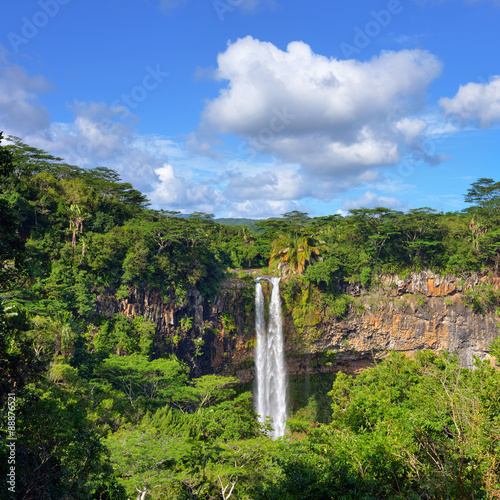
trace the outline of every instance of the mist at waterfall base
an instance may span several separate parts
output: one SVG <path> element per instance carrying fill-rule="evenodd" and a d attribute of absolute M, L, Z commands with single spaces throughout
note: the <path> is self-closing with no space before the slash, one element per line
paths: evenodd
<path fill-rule="evenodd" d="M 284 355 L 284 344 L 282 324 L 281 303 L 279 284 L 280 277 L 273 277 L 269 278 L 256 278 L 256 287 L 255 303 L 256 313 L 256 327 L 257 341 L 255 357 L 256 371 L 256 390 L 255 407 L 261 423 L 265 422 L 267 417 L 271 417 L 273 430 L 269 435 L 274 439 L 283 436 L 286 431 L 287 407 L 287 379 Z M 261 283 L 262 279 L 270 281 L 272 288 L 269 306 L 269 320 L 267 326 L 265 319 L 265 299 Z"/>

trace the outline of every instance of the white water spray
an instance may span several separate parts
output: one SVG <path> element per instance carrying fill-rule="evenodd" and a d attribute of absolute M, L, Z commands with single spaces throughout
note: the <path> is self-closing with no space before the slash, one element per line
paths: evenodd
<path fill-rule="evenodd" d="M 264 316 L 264 296 L 261 283 L 261 278 L 256 278 L 256 295 L 255 299 L 257 344 L 255 357 L 257 386 L 256 411 L 260 422 L 265 422 L 267 416 L 271 417 L 273 430 L 271 437 L 275 439 L 284 435 L 286 426 L 287 410 L 286 404 L 287 398 L 286 392 L 287 388 L 286 371 L 284 357 L 284 344 L 282 327 L 281 303 L 279 286 L 280 278 L 276 277 L 266 278 L 271 282 L 272 288 L 269 310 L 269 324 L 267 329 Z"/>

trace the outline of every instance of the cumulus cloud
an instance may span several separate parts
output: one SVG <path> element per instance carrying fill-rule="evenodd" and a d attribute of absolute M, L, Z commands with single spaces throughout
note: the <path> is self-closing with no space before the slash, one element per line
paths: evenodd
<path fill-rule="evenodd" d="M 221 193 L 204 184 L 197 183 L 189 179 L 184 178 L 176 174 L 173 166 L 169 164 L 165 164 L 154 172 L 158 175 L 159 181 L 155 190 L 151 195 L 151 201 L 155 204 L 161 206 L 167 205 L 171 208 L 184 210 L 188 207 L 197 207 L 197 210 L 206 211 L 210 211 L 221 202 Z"/>
<path fill-rule="evenodd" d="M 278 167 L 270 171 L 264 172 L 251 176 L 236 176 L 231 179 L 225 191 L 225 195 L 230 199 L 235 200 L 270 200 L 274 201 L 283 200 L 296 200 L 313 194 L 311 187 L 306 179 L 293 169 L 289 168 L 282 168 Z"/>
<path fill-rule="evenodd" d="M 470 83 L 460 86 L 456 95 L 451 98 L 444 97 L 439 100 L 439 104 L 448 118 L 458 120 L 462 126 L 471 122 L 478 125 L 482 128 L 486 128 L 500 123 L 500 76 L 493 76 L 489 83 Z"/>
<path fill-rule="evenodd" d="M 218 58 L 217 78 L 226 83 L 219 96 L 206 104 L 199 127 L 188 142 L 198 153 L 193 154 L 167 138 L 139 134 L 136 129 L 136 118 L 126 106 L 92 102 L 74 102 L 70 107 L 74 117 L 66 123 L 51 122 L 48 112 L 39 101 L 39 95 L 50 90 L 50 85 L 41 77 L 31 77 L 21 68 L 7 65 L 0 74 L 0 116 L 8 126 L 6 132 L 20 136 L 28 144 L 41 148 L 83 167 L 106 166 L 119 172 L 121 177 L 149 196 L 155 207 L 188 211 L 199 210 L 232 216 L 268 217 L 294 210 L 308 211 L 301 201 L 342 199 L 340 194 L 355 187 L 379 191 L 381 167 L 395 165 L 408 151 L 429 161 L 439 157 L 428 155 L 423 147 L 428 130 L 427 122 L 418 115 L 424 105 L 427 86 L 439 74 L 440 64 L 435 57 L 424 51 L 385 52 L 369 61 L 340 61 L 315 54 L 303 42 L 292 42 L 285 52 L 270 44 L 248 37 L 231 44 Z M 358 203 L 399 206 L 396 198 L 376 195 L 369 191 Z M 241 146 L 228 152 L 222 141 L 225 133 L 242 138 Z"/>
<path fill-rule="evenodd" d="M 370 191 L 366 191 L 360 198 L 346 200 L 342 203 L 343 213 L 346 211 L 357 208 L 370 208 L 383 207 L 398 210 L 406 210 L 409 208 L 407 203 L 394 197 L 380 196 Z"/>
<path fill-rule="evenodd" d="M 218 97 L 206 104 L 196 136 L 198 143 L 205 144 L 217 134 L 235 134 L 248 141 L 248 151 L 254 154 L 271 154 L 286 162 L 299 164 L 308 176 L 353 177 L 374 167 L 393 165 L 401 160 L 401 144 L 411 145 L 425 132 L 425 122 L 413 118 L 425 105 L 425 93 L 428 86 L 441 72 L 441 64 L 431 53 L 419 50 L 405 50 L 398 52 L 384 52 L 367 62 L 331 59 L 314 53 L 308 45 L 302 42 L 291 42 L 285 52 L 271 43 L 259 41 L 249 36 L 229 45 L 224 53 L 219 54 L 216 74 L 219 79 L 228 82 Z"/>
<path fill-rule="evenodd" d="M 139 142 L 132 123 L 129 119 L 130 115 L 123 115 L 123 109 L 119 106 L 112 107 L 104 103 L 89 103 L 77 102 L 69 108 L 74 112 L 74 119 L 70 122 L 49 122 L 35 129 L 26 122 L 19 127 L 17 134 L 28 144 L 43 149 L 63 158 L 70 163 L 89 168 L 97 166 L 104 166 L 117 170 L 123 179 L 134 184 L 136 188 L 146 192 L 151 191 L 152 185 L 157 179 L 154 169 L 160 167 L 165 160 L 166 156 L 161 157 L 150 153 L 143 141 Z"/>
<path fill-rule="evenodd" d="M 288 200 L 279 200 L 275 201 L 269 200 L 249 200 L 232 204 L 226 209 L 227 217 L 267 218 L 279 215 L 295 210 L 302 211 L 308 211 L 303 205 L 296 201 Z"/>
<path fill-rule="evenodd" d="M 421 119 L 413 119 L 406 117 L 396 123 L 395 128 L 404 135 L 405 144 L 412 145 L 422 137 L 422 133 L 428 128 L 428 123 Z"/>
<path fill-rule="evenodd" d="M 0 120 L 8 133 L 12 135 L 16 135 L 27 132 L 31 132 L 46 128 L 50 125 L 50 120 L 48 112 L 39 101 L 39 96 L 49 91 L 52 87 L 47 80 L 41 76 L 32 77 L 28 75 L 25 69 L 19 66 L 5 64 L 0 67 Z"/>
<path fill-rule="evenodd" d="M 27 144 L 47 151 L 63 158 L 69 163 L 88 168 L 103 166 L 116 170 L 122 178 L 149 196 L 158 207 L 177 209 L 184 211 L 202 210 L 213 211 L 220 203 L 220 195 L 205 182 L 196 182 L 179 175 L 168 162 L 169 154 L 178 159 L 183 153 L 176 144 L 162 137 L 139 135 L 135 129 L 136 118 L 125 106 L 94 102 L 76 102 L 69 107 L 74 116 L 72 121 L 63 123 L 51 122 L 49 113 L 39 101 L 39 95 L 50 90 L 52 86 L 41 76 L 30 77 L 24 69 L 7 62 L 0 72 L 0 119 L 5 135 L 17 135 Z"/>

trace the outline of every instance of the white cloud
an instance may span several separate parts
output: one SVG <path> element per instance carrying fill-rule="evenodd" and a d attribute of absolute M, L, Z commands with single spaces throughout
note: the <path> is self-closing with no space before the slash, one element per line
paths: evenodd
<path fill-rule="evenodd" d="M 261 153 L 275 155 L 284 162 L 299 163 L 307 175 L 345 177 L 356 175 L 378 166 L 395 165 L 401 158 L 401 145 L 413 141 L 426 130 L 424 124 L 412 116 L 424 107 L 426 87 L 440 74 L 441 64 L 432 54 L 421 50 L 385 52 L 367 62 L 331 59 L 314 53 L 304 42 L 291 42 L 284 52 L 271 43 L 258 41 L 249 36 L 229 45 L 225 52 L 218 55 L 217 78 L 229 81 L 218 97 L 206 104 L 196 138 L 204 146 L 218 134 L 235 134 L 249 141 L 248 150 L 254 154 Z"/>
<path fill-rule="evenodd" d="M 186 207 L 193 209 L 193 207 L 200 211 L 210 211 L 221 202 L 221 194 L 205 184 L 196 183 L 189 179 L 177 175 L 172 165 L 166 164 L 155 171 L 158 176 L 159 181 L 155 190 L 151 195 L 151 202 L 157 205 L 186 211 Z"/>
<path fill-rule="evenodd" d="M 154 169 L 159 167 L 166 161 L 166 156 L 157 156 L 149 152 L 143 141 L 139 141 L 129 114 L 125 120 L 123 110 L 121 106 L 111 107 L 104 103 L 86 103 L 78 102 L 70 108 L 74 114 L 74 121 L 67 123 L 50 122 L 44 124 L 36 129 L 26 126 L 27 122 L 19 128 L 18 134 L 27 144 L 43 149 L 63 158 L 70 163 L 89 168 L 99 166 L 104 166 L 117 170 L 125 181 L 130 182 L 138 189 L 147 193 L 152 190 L 152 185 L 157 179 Z"/>
<path fill-rule="evenodd" d="M 286 213 L 294 210 L 303 211 L 308 211 L 305 207 L 296 201 L 287 200 L 283 201 L 257 200 L 248 200 L 246 201 L 232 204 L 226 211 L 228 217 L 268 218 Z"/>
<path fill-rule="evenodd" d="M 241 175 L 233 177 L 230 181 L 225 191 L 225 195 L 228 199 L 241 201 L 244 200 L 269 200 L 273 201 L 286 200 L 294 200 L 313 195 L 312 187 L 308 185 L 308 181 L 293 169 L 278 167 L 270 171 L 251 176 L 245 176 Z"/>
<path fill-rule="evenodd" d="M 246 154 L 251 168 L 260 154 L 274 159 L 265 171 L 250 173 L 241 169 L 229 179 L 224 195 L 237 203 L 293 201 L 308 198 L 329 201 L 350 188 L 371 185 L 378 181 L 378 168 L 396 165 L 406 153 L 433 164 L 443 160 L 441 156 L 429 153 L 426 144 L 428 123 L 418 115 L 425 108 L 425 96 L 428 86 L 441 70 L 441 63 L 428 52 L 418 50 L 383 53 L 367 62 L 331 59 L 314 53 L 304 42 L 291 42 L 285 52 L 270 43 L 247 37 L 229 45 L 218 57 L 217 79 L 227 82 L 218 97 L 206 103 L 198 130 L 191 136 L 189 145 L 199 154 L 215 157 L 220 153 L 220 138 L 226 134 L 238 135 L 243 141 L 236 152 Z M 388 206 L 400 206 L 398 200 L 390 197 L 383 200 Z"/>
<path fill-rule="evenodd" d="M 30 132 L 48 127 L 50 123 L 50 119 L 47 111 L 39 101 L 39 95 L 47 92 L 52 88 L 45 78 L 38 76 L 32 77 L 28 75 L 25 69 L 19 66 L 4 64 L 0 61 L 0 106 L 0 120 L 5 128 L 6 135 L 18 135 L 22 133 Z"/>
<path fill-rule="evenodd" d="M 183 211 L 202 210 L 212 211 L 220 205 L 220 195 L 206 183 L 192 181 L 174 172 L 173 167 L 167 163 L 170 155 L 177 161 L 186 155 L 185 151 L 171 140 L 137 134 L 134 127 L 137 119 L 125 106 L 110 106 L 104 103 L 75 102 L 70 108 L 74 115 L 73 121 L 66 123 L 51 122 L 48 111 L 39 101 L 39 95 L 50 90 L 51 86 L 42 76 L 30 77 L 22 67 L 6 64 L 0 71 L 0 122 L 6 124 L 5 135 L 17 135 L 27 144 L 47 151 L 63 158 L 68 162 L 83 167 L 105 166 L 116 170 L 124 180 L 151 197 L 152 202 L 164 208 L 179 209 Z"/>
<path fill-rule="evenodd" d="M 451 98 L 444 97 L 439 100 L 440 105 L 447 117 L 458 120 L 462 126 L 469 122 L 477 123 L 482 128 L 486 128 L 500 123 L 500 76 L 491 77 L 490 83 L 469 83 L 460 87 L 456 95 Z"/>
<path fill-rule="evenodd" d="M 407 210 L 409 205 L 405 202 L 394 197 L 380 196 L 368 190 L 361 198 L 345 200 L 342 204 L 343 211 L 347 211 L 351 209 L 360 208 L 370 208 L 383 207 L 398 210 Z"/>
<path fill-rule="evenodd" d="M 7 65 L 0 75 L 0 114 L 9 127 L 7 133 L 18 135 L 26 142 L 83 167 L 105 166 L 116 170 L 122 178 L 149 196 L 156 208 L 176 209 L 185 212 L 199 210 L 232 216 L 268 217 L 294 210 L 308 211 L 301 200 L 328 202 L 355 187 L 385 192 L 378 167 L 397 163 L 405 151 L 422 154 L 419 149 L 427 132 L 426 122 L 417 116 L 423 105 L 427 85 L 439 71 L 440 64 L 432 55 L 421 51 L 387 52 L 367 62 L 333 60 L 313 53 L 303 42 L 290 43 L 287 52 L 249 37 L 232 44 L 219 58 L 218 77 L 229 81 L 219 97 L 209 102 L 205 109 L 200 127 L 190 139 L 198 149 L 198 154 L 186 151 L 185 145 L 163 137 L 138 134 L 135 127 L 137 119 L 126 107 L 93 102 L 75 102 L 70 108 L 74 118 L 64 123 L 51 122 L 49 114 L 39 101 L 39 95 L 50 90 L 50 85 L 41 77 L 31 77 L 21 68 Z M 397 198 L 375 195 L 369 191 L 360 202 L 399 207 Z M 241 147 L 231 153 L 223 149 L 222 133 L 239 135 L 242 139 Z M 201 155 L 208 153 L 212 154 L 211 160 Z"/>
<path fill-rule="evenodd" d="M 418 139 L 422 137 L 422 133 L 426 130 L 428 126 L 427 122 L 421 119 L 413 119 L 406 117 L 396 123 L 396 129 L 403 134 L 404 138 L 406 144 L 411 145 L 415 143 Z"/>

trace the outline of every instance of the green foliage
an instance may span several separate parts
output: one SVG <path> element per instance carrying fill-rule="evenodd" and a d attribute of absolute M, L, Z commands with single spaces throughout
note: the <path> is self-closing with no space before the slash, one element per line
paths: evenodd
<path fill-rule="evenodd" d="M 200 491 L 215 492 L 219 486 L 218 478 L 231 477 L 237 470 L 239 475 L 250 474 L 240 469 L 239 462 L 248 460 L 248 453 L 237 449 L 247 445 L 241 441 L 234 445 L 235 440 L 249 440 L 262 435 L 262 430 L 254 413 L 249 393 L 244 393 L 234 398 L 228 387 L 234 380 L 214 377 L 197 380 L 193 386 L 193 396 L 199 396 L 197 412 L 180 414 L 165 406 L 152 414 L 146 414 L 140 425 L 134 428 L 123 428 L 107 438 L 105 442 L 111 452 L 113 464 L 122 483 L 131 495 L 138 491 L 148 491 L 152 495 L 158 494 L 161 499 L 166 495 L 180 495 L 186 489 Z M 225 442 L 232 442 L 231 446 L 225 447 Z"/>
<path fill-rule="evenodd" d="M 496 219 L 500 214 L 500 182 L 495 182 L 491 179 L 487 178 L 481 178 L 472 184 L 465 196 L 465 201 L 468 203 L 473 203 L 476 205 L 472 208 L 468 208 L 468 212 L 477 213 L 489 219 Z"/>
<path fill-rule="evenodd" d="M 131 354 L 135 353 L 149 356 L 151 352 L 156 328 L 155 324 L 141 316 L 137 316 L 132 320 L 118 314 L 113 316 L 112 320 L 104 321 L 96 333 L 92 336 L 91 341 L 95 350 L 108 353 L 113 352 L 117 354 Z"/>
<path fill-rule="evenodd" d="M 129 287 L 125 285 L 121 285 L 117 291 L 116 292 L 115 297 L 119 300 L 125 299 L 129 297 L 130 295 L 130 289 Z"/>
<path fill-rule="evenodd" d="M 305 275 L 307 279 L 318 284 L 324 283 L 328 289 L 340 276 L 341 262 L 334 256 L 330 255 L 322 261 L 318 261 L 306 268 Z"/>
<path fill-rule="evenodd" d="M 362 285 L 366 285 L 370 282 L 372 275 L 372 269 L 369 267 L 364 267 L 362 270 L 360 277 L 360 281 Z"/>
<path fill-rule="evenodd" d="M 336 375 L 331 373 L 318 373 L 304 376 L 290 376 L 288 382 L 288 390 L 290 402 L 290 409 L 292 413 L 292 419 L 299 422 L 306 423 L 306 427 L 320 423 L 329 423 L 331 420 L 331 400 L 328 396 L 328 393 L 331 388 Z M 311 365 L 322 366 L 335 359 L 337 353 L 329 351 L 318 355 L 311 361 Z"/>
<path fill-rule="evenodd" d="M 205 345 L 205 341 L 201 338 L 194 338 L 193 341 L 195 347 L 194 356 L 197 357 L 201 356 L 203 353 L 203 346 Z"/>
<path fill-rule="evenodd" d="M 281 289 L 285 304 L 285 309 L 291 313 L 295 328 L 299 335 L 306 337 L 308 342 L 313 342 L 317 333 L 315 328 L 319 323 L 320 319 L 319 310 L 320 310 L 319 303 L 321 299 L 317 289 L 302 276 L 296 275 L 283 282 Z"/>
<path fill-rule="evenodd" d="M 491 310 L 493 306 L 496 306 L 499 302 L 500 297 L 498 291 L 491 285 L 480 285 L 472 289 L 466 290 L 463 294 L 463 301 L 464 305 L 469 306 L 475 312 L 483 314 L 489 309 Z"/>
<path fill-rule="evenodd" d="M 497 395 L 493 396 L 491 391 L 499 382 L 498 374 L 485 364 L 480 364 L 475 372 L 461 368 L 457 361 L 448 355 L 439 356 L 425 351 L 412 360 L 393 352 L 388 359 L 354 379 L 343 374 L 338 375 L 331 392 L 333 415 L 332 427 L 341 439 L 336 446 L 339 452 L 355 458 L 363 477 L 376 479 L 378 491 L 386 487 L 405 498 L 411 495 L 445 495 L 450 498 L 489 497 L 500 485 L 495 456 L 496 452 L 495 436 L 499 435 L 498 414 Z"/>
<path fill-rule="evenodd" d="M 55 383 L 61 385 L 73 386 L 77 384 L 79 376 L 77 369 L 65 363 L 64 364 L 64 359 L 57 359 L 52 363 L 48 373 L 49 379 L 50 380 Z"/>
<path fill-rule="evenodd" d="M 25 243 L 19 232 L 19 228 L 22 216 L 17 206 L 15 193 L 9 194 L 7 190 L 9 176 L 13 174 L 14 166 L 13 157 L 10 151 L 1 145 L 3 136 L 0 131 L 0 289 L 12 285 L 20 276 L 25 267 L 24 254 Z"/>
<path fill-rule="evenodd" d="M 224 327 L 224 331 L 229 335 L 231 335 L 237 328 L 235 319 L 233 315 L 227 312 L 224 312 L 221 316 L 221 320 Z"/>
<path fill-rule="evenodd" d="M 326 294 L 322 296 L 323 303 L 326 308 L 328 308 L 330 314 L 337 319 L 341 319 L 345 317 L 348 311 L 349 304 L 352 302 L 352 297 L 348 295 L 344 294 Z"/>
<path fill-rule="evenodd" d="M 323 241 L 318 240 L 311 234 L 297 228 L 284 232 L 279 232 L 276 239 L 273 241 L 269 263 L 269 267 L 273 268 L 277 267 L 281 274 L 303 274 L 308 264 L 320 259 L 320 253 L 327 249 Z"/>
<path fill-rule="evenodd" d="M 209 301 L 218 290 L 227 268 L 260 269 L 265 274 L 293 274 L 281 283 L 285 313 L 291 316 L 303 347 L 321 339 L 320 321 L 326 316 L 346 318 L 352 299 L 343 293 L 346 282 L 374 286 L 379 273 L 398 273 L 401 278 L 421 269 L 453 273 L 463 278 L 474 271 L 498 269 L 500 258 L 500 186 L 490 178 L 475 181 L 464 198 L 472 206 L 462 213 L 440 213 L 425 207 L 403 213 L 382 207 L 353 209 L 347 218 L 337 215 L 313 218 L 296 211 L 253 224 L 242 221 L 233 226 L 218 224 L 211 214 L 195 213 L 185 217 L 176 212 L 149 209 L 147 198 L 107 168 L 82 169 L 11 137 L 12 145 L 0 147 L 0 387 L 1 413 L 0 468 L 5 478 L 6 394 L 16 392 L 18 481 L 20 497 L 123 499 L 138 498 L 338 499 L 497 498 L 499 489 L 500 379 L 497 370 L 479 362 L 475 370 L 465 370 L 451 356 L 420 353 L 412 360 L 396 354 L 354 378 L 339 374 L 327 396 L 331 379 L 312 376 L 289 382 L 293 413 L 288 436 L 273 443 L 255 416 L 251 394 L 238 387 L 236 378 L 208 375 L 190 380 L 187 367 L 174 357 L 152 359 L 163 351 L 154 344 L 156 325 L 142 316 L 98 316 L 95 297 L 114 310 L 114 299 L 131 301 L 152 291 L 167 302 L 175 298 L 182 318 L 169 346 L 202 369 L 210 346 L 185 309 L 194 287 Z M 220 315 L 225 332 L 233 336 L 237 329 L 236 311 L 244 310 L 251 316 L 253 305 L 252 277 L 245 273 L 249 286 L 239 291 L 239 302 Z M 498 305 L 498 292 L 488 284 L 466 291 L 464 300 L 476 313 L 492 312 Z M 323 350 L 310 357 L 310 367 L 333 365 L 337 353 Z M 500 350 L 496 341 L 489 350 L 498 359 Z M 351 309 L 362 310 L 359 300 Z"/>
<path fill-rule="evenodd" d="M 16 491 L 19 498 L 33 498 L 33 491 L 43 492 L 46 497 L 61 498 L 68 496 L 75 498 L 87 498 L 93 495 L 101 495 L 105 498 L 124 500 L 124 491 L 118 486 L 108 460 L 106 450 L 90 427 L 84 409 L 73 393 L 61 388 L 45 384 L 39 387 L 29 386 L 16 396 Z M 2 468 L 8 462 L 2 460 Z M 5 452 L 3 442 L 1 451 Z"/>
<path fill-rule="evenodd" d="M 133 420 L 145 414 L 147 410 L 155 409 L 168 403 L 177 397 L 177 393 L 187 380 L 186 368 L 174 358 L 149 361 L 147 357 L 139 354 L 133 354 L 129 356 L 111 355 L 103 361 L 96 371 L 95 378 L 103 384 L 103 391 L 108 383 L 115 391 L 119 391 L 120 398 L 116 401 L 124 405 L 124 410 L 129 414 L 129 418 Z"/>
<path fill-rule="evenodd" d="M 92 281 L 87 271 L 74 266 L 67 261 L 62 260 L 52 264 L 52 271 L 49 277 L 45 280 L 44 284 L 47 295 L 54 305 L 55 308 L 69 312 L 74 312 L 81 316 L 85 317 L 91 315 L 95 309 L 95 297 L 92 291 Z"/>
<path fill-rule="evenodd" d="M 144 427 L 132 430 L 124 428 L 109 437 L 104 441 L 111 453 L 111 462 L 121 483 L 126 490 L 128 498 L 135 498 L 137 494 L 147 493 L 155 488 L 164 487 L 163 493 L 172 493 L 176 490 L 175 485 L 169 486 L 173 479 L 174 475 L 170 469 L 169 465 L 187 460 L 191 453 L 192 445 L 184 439 L 165 435 L 158 435 L 156 429 L 144 426 Z"/>
<path fill-rule="evenodd" d="M 212 405 L 199 411 L 196 419 L 194 420 L 203 438 L 225 443 L 236 440 L 249 439 L 263 435 L 263 431 L 253 408 L 252 397 L 252 393 L 246 392 L 229 401 L 224 401 L 216 405 Z"/>
<path fill-rule="evenodd" d="M 206 407 L 211 406 L 234 396 L 235 392 L 233 388 L 237 381 L 234 377 L 223 377 L 215 375 L 206 375 L 193 381 L 192 385 L 187 386 L 177 392 L 175 396 L 175 405 L 183 411 L 189 411 L 190 413 L 197 412 Z"/>
<path fill-rule="evenodd" d="M 185 317 L 180 319 L 180 326 L 182 330 L 187 331 L 191 329 L 193 324 L 193 318 L 191 317 Z"/>
<path fill-rule="evenodd" d="M 7 300 L 0 296 L 0 402 L 3 408 L 8 394 L 15 390 L 21 390 L 29 382 L 38 378 L 44 366 L 37 356 L 29 335 L 30 324 L 26 310 L 15 302 Z"/>

